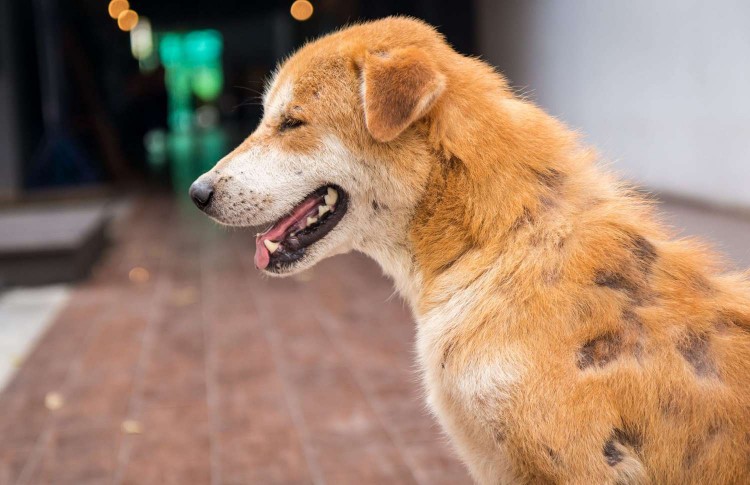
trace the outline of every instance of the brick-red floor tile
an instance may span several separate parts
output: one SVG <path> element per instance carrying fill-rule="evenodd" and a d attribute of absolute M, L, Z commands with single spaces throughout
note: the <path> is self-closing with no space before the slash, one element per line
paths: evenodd
<path fill-rule="evenodd" d="M 356 254 L 326 260 L 305 277 L 280 280 L 260 277 L 252 266 L 252 233 L 218 228 L 195 211 L 162 197 L 140 200 L 129 218 L 115 228 L 116 239 L 88 280 L 77 286 L 71 299 L 0 396 L 0 485 L 21 483 L 90 484 L 100 483 L 143 484 L 397 484 L 470 483 L 467 475 L 423 405 L 413 362 L 414 326 L 408 311 L 375 264 Z M 61 409 L 49 411 L 43 402 L 48 392 L 59 392 L 65 401 Z M 148 271 L 148 281 L 131 282 L 127 274 L 136 266 Z M 131 419 L 140 429 L 124 432 L 122 422 Z"/>

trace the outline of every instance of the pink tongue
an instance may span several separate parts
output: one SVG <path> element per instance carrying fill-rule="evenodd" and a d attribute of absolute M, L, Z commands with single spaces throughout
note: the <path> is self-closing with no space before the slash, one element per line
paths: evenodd
<path fill-rule="evenodd" d="M 264 269 L 268 266 L 270 259 L 270 253 L 263 242 L 265 240 L 269 240 L 275 242 L 281 242 L 285 235 L 288 229 L 301 220 L 313 209 L 318 205 L 320 197 L 311 197 L 295 207 L 292 213 L 278 221 L 275 225 L 265 232 L 256 236 L 256 250 L 254 258 L 255 266 L 259 269 Z"/>

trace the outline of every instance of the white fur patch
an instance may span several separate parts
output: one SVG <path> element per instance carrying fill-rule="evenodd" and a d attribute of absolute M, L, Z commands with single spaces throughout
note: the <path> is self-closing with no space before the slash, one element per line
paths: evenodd
<path fill-rule="evenodd" d="M 521 382 L 529 367 L 524 350 L 516 345 L 507 345 L 495 352 L 482 352 L 480 348 L 477 355 L 463 356 L 459 364 L 443 365 L 445 349 L 450 335 L 471 324 L 471 320 L 482 314 L 482 304 L 491 301 L 486 293 L 494 271 L 488 271 L 466 289 L 458 288 L 444 281 L 445 301 L 418 318 L 417 351 L 429 408 L 448 432 L 458 453 L 469 467 L 475 480 L 482 483 L 514 483 L 516 479 L 513 466 L 504 444 L 496 438 L 505 425 L 504 420 L 515 387 Z M 482 440 L 479 446 L 476 440 Z"/>
<path fill-rule="evenodd" d="M 493 409 L 480 409 L 476 406 L 497 406 L 507 399 L 513 386 L 520 381 L 528 366 L 525 360 L 523 350 L 510 345 L 503 348 L 501 352 L 494 353 L 491 360 L 484 359 L 474 361 L 468 358 L 460 369 L 447 375 L 443 366 L 444 350 L 450 335 L 460 332 L 460 328 L 466 326 L 469 320 L 483 314 L 482 304 L 490 300 L 484 289 L 493 287 L 487 283 L 492 281 L 494 271 L 488 271 L 465 289 L 454 289 L 452 296 L 423 315 L 417 317 L 419 323 L 417 343 L 418 358 L 424 373 L 425 387 L 433 392 L 450 394 L 453 399 L 458 399 L 463 406 L 471 409 L 471 414 L 493 416 Z M 431 404 L 439 406 L 439 400 L 432 397 Z M 445 411 L 441 409 L 433 409 L 439 417 Z M 499 297 L 494 295 L 495 300 Z"/>
<path fill-rule="evenodd" d="M 277 86 L 273 85 L 269 92 L 270 94 L 264 103 L 265 109 L 264 118 L 276 119 L 281 117 L 289 107 L 289 105 L 293 98 L 293 93 L 294 91 L 292 82 L 285 82 Z"/>

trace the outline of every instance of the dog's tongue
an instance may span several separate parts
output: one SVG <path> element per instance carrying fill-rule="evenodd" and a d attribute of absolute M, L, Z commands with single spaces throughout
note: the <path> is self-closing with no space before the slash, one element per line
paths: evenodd
<path fill-rule="evenodd" d="M 268 230 L 256 236 L 256 246 L 254 260 L 256 268 L 263 270 L 268 266 L 270 259 L 270 253 L 263 241 L 268 240 L 275 242 L 281 242 L 290 228 L 300 221 L 306 218 L 308 214 L 318 205 L 320 197 L 313 196 L 304 201 L 294 209 L 290 215 L 284 217 L 278 221 Z"/>

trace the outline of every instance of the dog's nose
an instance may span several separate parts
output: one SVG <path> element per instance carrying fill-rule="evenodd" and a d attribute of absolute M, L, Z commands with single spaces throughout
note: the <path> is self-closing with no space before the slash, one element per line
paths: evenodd
<path fill-rule="evenodd" d="M 207 209 L 211 202 L 213 194 L 213 185 L 205 181 L 197 180 L 191 186 L 189 190 L 189 196 L 198 208 L 204 211 Z"/>

